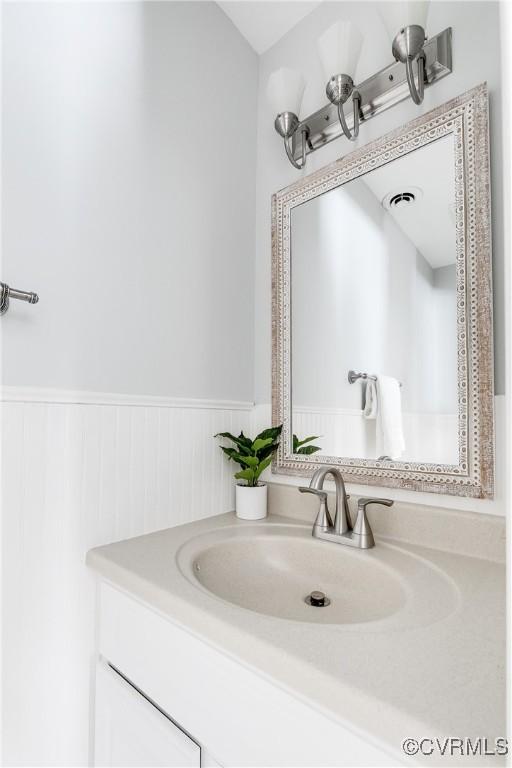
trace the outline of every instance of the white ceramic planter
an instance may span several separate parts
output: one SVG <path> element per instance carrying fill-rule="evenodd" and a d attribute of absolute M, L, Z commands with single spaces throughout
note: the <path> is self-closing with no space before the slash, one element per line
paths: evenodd
<path fill-rule="evenodd" d="M 236 516 L 241 519 L 248 520 L 257 520 L 267 517 L 267 486 L 263 484 L 253 487 L 237 484 L 235 488 L 236 492 Z"/>

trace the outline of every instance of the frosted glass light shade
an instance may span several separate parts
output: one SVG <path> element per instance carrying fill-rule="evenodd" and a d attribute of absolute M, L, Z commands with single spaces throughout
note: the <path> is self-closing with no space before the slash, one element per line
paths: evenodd
<path fill-rule="evenodd" d="M 317 44 L 326 82 L 335 74 L 345 74 L 354 76 L 362 45 L 363 37 L 359 29 L 351 21 L 340 21 L 330 26 L 319 38 Z"/>
<path fill-rule="evenodd" d="M 392 4 L 387 3 L 385 7 L 380 12 L 391 42 L 402 28 L 412 25 L 418 25 L 422 27 L 426 30 L 426 25 L 429 7 L 430 3 L 429 0 L 398 0 Z"/>
<path fill-rule="evenodd" d="M 272 73 L 269 78 L 267 86 L 267 97 L 275 115 L 288 111 L 293 113 L 298 116 L 300 111 L 305 85 L 304 78 L 300 72 L 287 68 L 280 68 Z"/>

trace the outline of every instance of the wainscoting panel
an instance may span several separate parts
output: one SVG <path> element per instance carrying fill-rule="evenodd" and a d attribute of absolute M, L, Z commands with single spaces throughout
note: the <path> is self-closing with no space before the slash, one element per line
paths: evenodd
<path fill-rule="evenodd" d="M 507 491 L 507 484 L 510 473 L 510 461 L 507 444 L 507 403 L 504 395 L 497 395 L 494 400 L 495 404 L 495 499 L 476 499 L 431 493 L 423 493 L 397 488 L 390 489 L 383 486 L 366 486 L 361 484 L 347 483 L 347 490 L 354 496 L 391 496 L 398 503 L 406 504 L 413 512 L 416 505 L 438 508 L 463 510 L 485 514 L 505 516 L 508 508 Z M 271 422 L 271 403 L 256 404 L 253 410 L 252 425 L 253 432 L 259 431 Z M 304 477 L 274 474 L 269 468 L 262 475 L 263 481 L 298 486 L 304 485 Z M 310 423 L 309 427 L 304 426 L 304 431 L 310 434 L 315 434 Z"/>
<path fill-rule="evenodd" d="M 293 432 L 301 439 L 310 435 L 320 436 L 313 442 L 321 448 L 326 456 L 346 456 L 377 457 L 380 453 L 377 448 L 376 431 L 376 421 L 364 419 L 362 410 L 306 407 L 308 406 L 294 406 L 292 417 Z M 403 411 L 403 429 L 406 448 L 405 455 L 409 461 L 433 461 L 449 464 L 457 464 L 459 459 L 458 450 L 458 426 L 457 415 L 428 413 L 418 413 Z"/>
<path fill-rule="evenodd" d="M 4 744 L 3 765 L 78 766 L 88 765 L 90 665 L 94 647 L 94 581 L 84 564 L 85 553 L 91 547 L 228 511 L 234 507 L 233 474 L 212 436 L 218 431 L 250 429 L 252 404 L 197 401 L 161 400 L 102 395 L 85 403 L 72 402 L 72 395 L 25 390 L 5 392 L 2 407 L 3 594 Z"/>

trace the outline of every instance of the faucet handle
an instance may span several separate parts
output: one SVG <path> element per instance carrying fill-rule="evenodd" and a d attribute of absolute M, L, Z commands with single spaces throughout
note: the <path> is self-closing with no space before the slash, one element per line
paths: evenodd
<path fill-rule="evenodd" d="M 327 492 L 309 487 L 299 487 L 298 490 L 302 493 L 308 493 L 313 494 L 317 496 L 323 500 L 325 503 L 327 500 Z"/>
<path fill-rule="evenodd" d="M 362 537 L 362 539 L 365 543 L 363 548 L 369 548 L 374 546 L 374 539 L 371 527 L 366 515 L 366 507 L 371 504 L 381 504 L 387 506 L 392 506 L 394 502 L 389 499 L 381 498 L 363 497 L 358 500 L 358 506 L 356 523 L 353 529 L 353 533 Z"/>
<path fill-rule="evenodd" d="M 327 505 L 327 494 L 324 490 L 319 490 L 309 487 L 299 487 L 299 492 L 304 493 L 310 493 L 316 496 L 320 499 L 320 507 L 314 525 L 314 529 L 319 527 L 322 531 L 326 532 L 334 526 Z"/>
<path fill-rule="evenodd" d="M 309 487 L 299 487 L 298 490 L 302 493 L 310 493 L 316 495 L 327 502 L 327 492 Z M 346 494 L 347 501 L 351 498 L 350 494 Z"/>
<path fill-rule="evenodd" d="M 389 507 L 393 505 L 395 501 L 385 498 L 381 498 L 363 497 L 358 500 L 358 511 L 363 510 L 370 504 L 381 504 Z"/>

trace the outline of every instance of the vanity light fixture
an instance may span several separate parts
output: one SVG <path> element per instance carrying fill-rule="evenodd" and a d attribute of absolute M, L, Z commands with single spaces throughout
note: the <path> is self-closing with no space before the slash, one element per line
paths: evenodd
<path fill-rule="evenodd" d="M 301 74 L 285 68 L 278 70 L 271 75 L 268 85 L 268 96 L 274 107 L 275 129 L 283 139 L 287 156 L 294 168 L 303 169 L 308 155 L 340 136 L 353 140 L 358 136 L 360 124 L 410 97 L 419 105 L 423 101 L 424 88 L 429 88 L 452 71 L 452 29 L 448 28 L 428 39 L 424 36 L 429 0 L 399 0 L 393 4 L 387 4 L 383 20 L 393 41 L 392 50 L 396 61 L 356 85 L 353 80 L 362 44 L 361 32 L 351 22 L 341 21 L 328 28 L 319 39 L 319 52 L 328 81 L 326 91 L 329 101 L 327 105 L 302 120 L 298 117 L 305 83 Z M 342 106 L 352 97 L 353 109 L 345 114 Z M 416 86 L 415 65 L 418 81 Z"/>
<path fill-rule="evenodd" d="M 361 97 L 359 92 L 354 86 L 353 78 L 361 50 L 363 39 L 362 35 L 358 28 L 349 21 L 339 21 L 328 28 L 318 40 L 318 48 L 325 75 L 328 80 L 326 87 L 326 94 L 330 102 L 336 106 L 341 127 L 346 138 L 352 141 L 356 139 L 359 133 L 359 112 L 361 105 Z M 348 129 L 343 106 L 352 96 L 353 110 L 353 127 L 352 132 Z"/>
<path fill-rule="evenodd" d="M 425 31 L 427 15 L 429 6 L 429 0 L 405 0 L 395 6 L 395 11 L 399 12 L 401 18 L 399 23 L 403 25 L 396 31 L 399 26 L 394 20 L 395 14 L 382 16 L 392 39 L 392 53 L 396 61 L 405 64 L 408 85 L 411 97 L 416 104 L 421 104 L 424 97 L 424 88 L 426 76 L 426 57 L 424 49 L 424 44 L 427 39 Z M 416 86 L 413 66 L 417 62 L 417 75 L 418 85 Z"/>
<path fill-rule="evenodd" d="M 305 86 L 302 74 L 294 70 L 286 68 L 281 68 L 271 74 L 268 82 L 267 91 L 268 98 L 277 113 L 274 124 L 276 130 L 283 139 L 287 157 L 294 167 L 300 170 L 304 167 L 306 160 L 306 147 L 308 135 L 308 128 L 303 124 L 300 131 L 301 139 L 300 160 L 295 159 L 290 143 L 299 126 L 299 113 Z M 287 109 L 281 110 L 284 105 Z"/>

